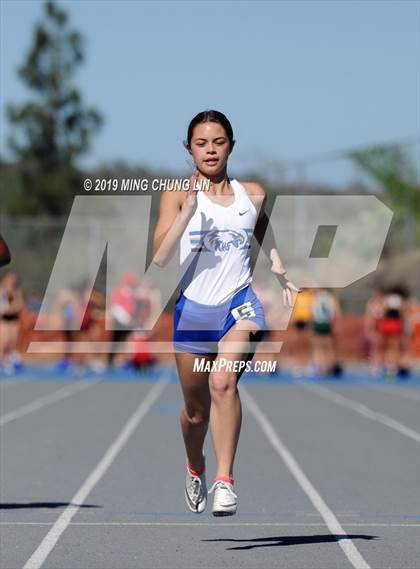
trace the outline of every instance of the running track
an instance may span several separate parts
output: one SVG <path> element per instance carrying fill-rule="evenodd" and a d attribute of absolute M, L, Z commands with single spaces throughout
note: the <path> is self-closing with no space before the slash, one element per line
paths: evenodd
<path fill-rule="evenodd" d="M 111 374 L 84 377 L 56 376 L 49 370 L 33 370 L 16 378 L 1 378 L 0 569 L 24 568 L 137 569 L 239 568 L 359 569 L 418 569 L 420 556 L 420 397 L 418 378 L 393 384 L 371 380 L 361 373 L 346 376 L 344 380 L 300 380 L 243 376 L 240 385 L 244 416 L 234 475 L 239 499 L 238 515 L 231 518 L 213 518 L 209 508 L 202 516 L 187 512 L 183 492 L 185 458 L 178 420 L 182 397 L 174 369 L 166 368 L 149 375 Z M 209 431 L 207 442 L 208 484 L 215 470 Z"/>

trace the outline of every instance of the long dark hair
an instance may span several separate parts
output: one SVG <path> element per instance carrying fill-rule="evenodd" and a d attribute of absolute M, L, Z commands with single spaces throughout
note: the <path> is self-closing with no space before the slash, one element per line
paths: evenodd
<path fill-rule="evenodd" d="M 224 114 L 216 110 L 207 110 L 199 113 L 192 119 L 189 125 L 187 135 L 187 140 L 183 142 L 185 148 L 188 148 L 190 145 L 194 129 L 197 124 L 208 122 L 215 122 L 221 124 L 224 129 L 227 136 L 230 142 L 231 150 L 232 150 L 235 143 L 233 136 L 233 130 L 230 122 Z"/>

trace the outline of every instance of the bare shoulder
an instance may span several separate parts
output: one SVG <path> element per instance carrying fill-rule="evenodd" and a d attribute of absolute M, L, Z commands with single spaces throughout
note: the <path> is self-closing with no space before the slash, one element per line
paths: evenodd
<path fill-rule="evenodd" d="M 244 181 L 240 183 L 245 187 L 245 188 L 249 196 L 249 197 L 256 196 L 260 196 L 264 197 L 266 196 L 266 192 L 263 187 L 259 183 L 250 181 Z"/>
<path fill-rule="evenodd" d="M 159 211 L 155 229 L 155 238 L 165 234 L 173 223 L 182 207 L 186 196 L 186 192 L 179 190 L 171 191 L 167 190 L 160 191 Z"/>
<path fill-rule="evenodd" d="M 181 189 L 177 189 L 169 190 L 171 189 L 166 189 L 160 192 L 160 210 L 173 209 L 175 208 L 180 209 L 186 197 L 187 193 Z"/>
<path fill-rule="evenodd" d="M 255 207 L 258 213 L 258 218 L 262 217 L 264 213 L 265 208 L 266 192 L 262 186 L 259 183 L 246 181 L 247 182 L 241 182 L 247 193 L 249 198 Z"/>

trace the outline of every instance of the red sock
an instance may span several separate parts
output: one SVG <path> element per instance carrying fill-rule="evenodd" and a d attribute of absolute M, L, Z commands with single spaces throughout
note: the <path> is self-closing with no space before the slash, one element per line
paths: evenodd
<path fill-rule="evenodd" d="M 219 476 L 215 478 L 214 481 L 222 481 L 227 482 L 233 485 L 234 483 L 234 478 L 233 478 L 229 476 Z"/>
<path fill-rule="evenodd" d="M 205 469 L 205 467 L 204 466 L 201 470 L 197 471 L 191 468 L 188 463 L 188 459 L 187 462 L 187 468 L 189 472 L 192 476 L 196 476 L 198 477 L 202 475 Z"/>

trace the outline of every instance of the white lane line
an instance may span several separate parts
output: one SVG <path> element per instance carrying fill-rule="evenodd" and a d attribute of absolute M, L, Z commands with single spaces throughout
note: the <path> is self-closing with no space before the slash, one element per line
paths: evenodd
<path fill-rule="evenodd" d="M 68 526 L 165 526 L 208 526 L 219 527 L 220 525 L 227 526 L 236 526 L 240 527 L 245 526 L 261 526 L 286 527 L 295 526 L 304 527 L 308 526 L 313 527 L 325 527 L 325 523 L 272 522 L 182 522 L 70 522 Z M 365 523 L 360 522 L 356 523 L 346 523 L 345 526 L 382 527 L 420 527 L 420 524 L 376 523 Z M 0 525 L 36 525 L 45 526 L 52 525 L 54 522 L 0 522 Z"/>
<path fill-rule="evenodd" d="M 58 401 L 75 393 L 83 390 L 102 381 L 102 379 L 96 380 L 81 380 L 66 386 L 33 401 L 5 414 L 0 417 L 0 427 L 15 420 L 40 409 L 45 406 Z"/>
<path fill-rule="evenodd" d="M 400 389 L 394 386 L 387 387 L 383 385 L 367 385 L 371 390 L 389 394 L 392 395 L 397 395 L 404 398 L 416 403 L 420 402 L 420 391 L 416 388 L 406 388 Z"/>
<path fill-rule="evenodd" d="M 299 385 L 315 392 L 321 396 L 334 402 L 344 407 L 351 409 L 372 420 L 376 421 L 393 429 L 399 432 L 405 436 L 420 443 L 420 433 L 410 428 L 390 417 L 384 414 L 376 412 L 363 404 L 337 393 L 334 391 L 324 386 L 307 383 L 303 382 L 299 382 Z"/>
<path fill-rule="evenodd" d="M 131 416 L 115 440 L 110 446 L 98 464 L 85 480 L 82 485 L 73 497 L 69 506 L 64 510 L 28 561 L 24 565 L 23 569 L 39 569 L 55 546 L 61 535 L 69 525 L 72 519 L 86 499 L 91 491 L 104 475 L 118 455 L 121 450 L 126 444 L 138 425 L 153 405 L 167 384 L 171 379 L 167 378 L 158 381 L 149 391 L 136 410 Z"/>
<path fill-rule="evenodd" d="M 355 569 L 370 569 L 370 567 L 362 556 L 337 519 L 332 511 L 327 505 L 321 496 L 309 480 L 289 450 L 280 439 L 269 420 L 242 384 L 240 392 L 246 404 L 270 442 L 300 486 L 324 520 L 331 533 L 335 536 L 342 536 L 342 539 L 337 540 L 338 544 L 341 548 L 348 559 Z"/>

